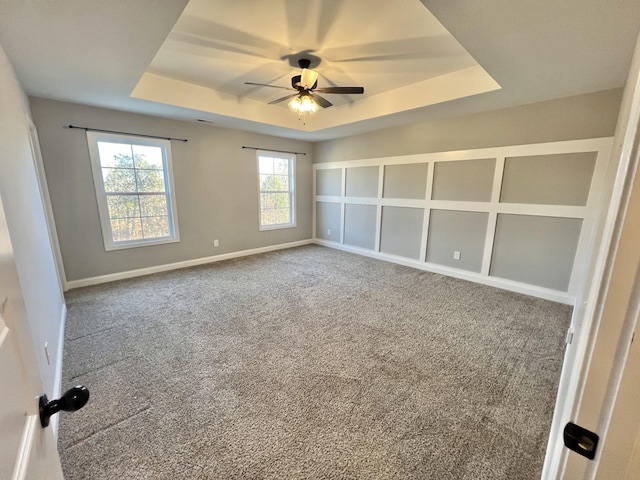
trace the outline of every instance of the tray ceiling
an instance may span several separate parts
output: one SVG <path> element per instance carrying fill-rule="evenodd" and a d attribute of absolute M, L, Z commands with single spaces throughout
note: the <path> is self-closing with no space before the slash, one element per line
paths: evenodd
<path fill-rule="evenodd" d="M 310 132 L 392 114 L 498 89 L 499 85 L 488 74 L 424 6 L 417 0 L 398 2 L 362 0 L 343 2 L 328 2 L 320 0 L 301 0 L 290 2 L 191 0 L 174 26 L 133 92 L 135 97 L 242 119 L 263 121 L 271 124 Z M 319 73 L 318 86 L 365 86 L 365 95 L 331 95 L 327 98 L 335 105 L 302 120 L 287 109 L 287 103 L 267 105 L 288 92 L 274 88 L 245 85 L 245 81 L 291 87 L 291 76 L 301 73 L 296 63 L 299 58 L 309 58 L 313 69 Z"/>
<path fill-rule="evenodd" d="M 486 111 L 624 86 L 640 25 L 640 8 L 636 0 L 565 0 L 561 2 L 533 0 L 482 0 L 455 3 L 449 0 L 280 0 L 205 0 L 137 1 L 69 0 L 41 1 L 5 0 L 0 3 L 0 41 L 28 95 L 185 120 L 205 119 L 219 126 L 314 141 L 345 136 L 409 123 Z M 365 95 L 326 95 L 334 106 L 310 116 L 303 123 L 284 104 L 266 105 L 283 94 L 283 90 L 243 85 L 245 81 L 288 86 L 292 75 L 299 73 L 295 60 L 308 54 L 319 74 L 319 86 L 364 86 Z"/>

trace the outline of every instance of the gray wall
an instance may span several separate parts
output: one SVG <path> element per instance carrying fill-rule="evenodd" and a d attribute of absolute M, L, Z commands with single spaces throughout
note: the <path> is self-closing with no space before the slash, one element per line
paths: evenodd
<path fill-rule="evenodd" d="M 623 89 L 615 89 L 588 94 L 448 119 L 419 122 L 410 125 L 317 143 L 313 161 L 318 163 L 446 151 L 474 149 L 488 147 L 515 145 L 612 136 L 615 129 Z"/>
<path fill-rule="evenodd" d="M 435 163 L 432 195 L 432 199 L 438 200 L 489 202 L 491 199 L 496 159 L 487 159 L 441 162 Z"/>
<path fill-rule="evenodd" d="M 339 196 L 343 193 L 341 191 L 342 185 L 342 169 L 329 169 L 325 170 L 318 170 L 316 173 L 316 195 Z"/>
<path fill-rule="evenodd" d="M 68 281 L 114 273 L 312 238 L 312 155 L 298 155 L 296 165 L 296 207 L 297 227 L 259 232 L 258 225 L 257 163 L 255 151 L 241 149 L 243 145 L 311 153 L 312 145 L 306 142 L 272 137 L 193 123 L 165 119 L 48 100 L 33 98 L 31 102 L 34 120 L 39 133 L 56 224 Z M 143 134 L 187 138 L 189 142 L 171 142 L 180 237 L 179 243 L 110 251 L 104 251 L 85 133 L 80 130 L 64 129 L 69 124 Z M 220 247 L 213 248 L 213 239 L 219 239 Z"/>
<path fill-rule="evenodd" d="M 505 159 L 505 163 L 500 201 L 506 203 L 539 204 L 584 206 L 587 202 L 596 161 L 596 154 L 593 152 L 537 156 L 525 156 Z"/>
<path fill-rule="evenodd" d="M 419 259 L 423 228 L 424 209 L 420 208 L 413 208 L 385 206 L 382 209 L 380 251 L 386 253 L 392 254 L 414 259 Z"/>
<path fill-rule="evenodd" d="M 428 164 L 424 163 L 411 164 L 385 165 L 384 171 L 383 198 L 420 199 L 424 199 L 426 195 L 426 191 L 428 174 Z"/>
<path fill-rule="evenodd" d="M 373 250 L 375 248 L 376 220 L 376 207 L 371 205 L 349 204 L 345 204 L 345 210 L 344 243 L 350 245 Z"/>
<path fill-rule="evenodd" d="M 384 165 L 384 158 L 404 155 L 613 136 L 621 94 L 620 89 L 601 92 L 452 119 L 428 122 L 319 143 L 315 149 L 315 160 L 320 163 L 371 158 L 371 166 L 347 167 L 347 191 L 351 174 L 355 192 L 362 196 L 373 197 L 383 203 L 380 230 L 380 251 L 416 260 L 426 254 L 425 262 L 481 273 L 485 247 L 492 253 L 489 275 L 567 292 L 582 224 L 582 219 L 555 218 L 527 215 L 499 215 L 494 244 L 485 246 L 489 216 L 487 212 L 464 211 L 464 205 L 454 203 L 434 209 L 429 202 L 490 202 L 494 184 L 496 158 L 452 161 L 445 157 L 439 162 L 437 153 L 426 163 Z M 585 206 L 592 184 L 596 155 L 592 152 L 573 154 L 556 154 L 507 158 L 501 184 L 500 204 L 510 203 L 557 206 Z M 375 206 L 357 206 L 346 204 L 345 243 L 375 249 Z M 431 199 L 425 199 L 429 167 L 434 169 Z M 426 252 L 420 252 L 421 237 L 427 227 L 428 231 Z M 423 210 L 421 206 L 431 208 L 429 225 L 423 225 Z M 377 192 L 379 162 L 384 192 Z M 461 251 L 460 261 L 453 258 L 453 251 Z M 427 203 L 410 203 L 414 200 L 422 200 Z M 340 178 L 336 175 L 334 191 Z M 337 208 L 333 215 L 334 223 L 338 213 Z M 318 219 L 326 224 L 329 219 Z M 319 210 L 318 215 L 327 215 Z"/>
<path fill-rule="evenodd" d="M 481 270 L 488 218 L 488 213 L 482 212 L 452 211 L 444 210 L 432 210 L 430 214 L 429 231 L 426 260 L 431 263 L 467 270 L 479 273 Z M 461 255 L 459 261 L 453 258 L 454 251 L 459 251 Z"/>
<path fill-rule="evenodd" d="M 342 207 L 340 203 L 324 202 L 316 202 L 316 237 L 322 239 L 336 242 L 340 242 L 341 224 L 341 209 Z"/>
<path fill-rule="evenodd" d="M 379 167 L 375 166 L 376 167 L 363 167 L 347 168 L 345 173 L 346 175 L 346 183 L 345 188 L 347 197 L 377 197 L 378 185 Z"/>
<path fill-rule="evenodd" d="M 568 288 L 582 222 L 582 219 L 501 214 L 498 215 L 490 275 L 563 291 Z"/>
<path fill-rule="evenodd" d="M 379 251 L 420 261 L 423 234 L 427 231 L 426 262 L 482 274 L 484 257 L 492 254 L 489 275 L 561 291 L 568 290 L 582 224 L 581 213 L 574 212 L 574 218 L 553 218 L 553 208 L 587 204 L 596 162 L 597 152 L 507 157 L 503 178 L 495 178 L 496 159 L 441 161 L 437 153 L 424 163 L 415 163 L 420 168 L 412 173 L 420 173 L 407 182 L 409 197 L 423 197 L 419 199 L 383 199 L 382 195 L 361 200 L 364 205 L 351 205 L 345 197 L 334 203 L 318 202 L 316 212 L 317 238 L 340 242 L 340 214 L 343 201 L 345 205 L 345 244 L 375 249 L 377 202 L 385 202 L 381 210 Z M 345 170 L 367 173 L 357 177 L 359 190 L 379 184 L 379 178 L 369 172 L 381 173 L 383 185 L 388 185 L 386 175 L 391 176 L 399 197 L 403 193 L 400 179 L 413 171 L 406 165 L 384 165 L 384 159 L 372 159 L 381 166 L 349 168 Z M 509 214 L 498 213 L 506 204 L 515 201 L 519 203 L 554 207 L 544 215 L 510 209 Z M 329 176 L 320 174 L 323 169 L 316 169 L 316 179 L 324 183 L 323 189 L 335 189 L 341 180 L 340 176 L 332 174 L 333 187 L 328 181 Z M 432 199 L 425 199 L 423 182 L 429 168 L 434 168 Z M 468 211 L 468 200 L 486 204 L 486 211 Z M 489 224 L 493 227 L 496 220 L 495 241 L 490 245 L 485 245 Z M 492 198 L 494 178 L 502 192 L 502 201 Z M 425 207 L 430 211 L 429 226 L 423 224 Z M 489 212 L 497 211 L 498 216 L 489 222 Z M 455 258 L 454 252 L 460 252 L 460 258 Z"/>

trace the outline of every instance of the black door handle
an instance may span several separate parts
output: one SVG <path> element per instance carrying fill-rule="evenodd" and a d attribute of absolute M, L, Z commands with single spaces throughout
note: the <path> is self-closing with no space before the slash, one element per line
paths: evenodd
<path fill-rule="evenodd" d="M 60 399 L 49 401 L 45 393 L 39 399 L 39 410 L 40 422 L 43 428 L 47 427 L 50 422 L 50 417 L 62 410 L 70 412 L 76 411 L 84 407 L 89 399 L 90 394 L 88 389 L 84 386 L 75 386 L 65 392 Z"/>

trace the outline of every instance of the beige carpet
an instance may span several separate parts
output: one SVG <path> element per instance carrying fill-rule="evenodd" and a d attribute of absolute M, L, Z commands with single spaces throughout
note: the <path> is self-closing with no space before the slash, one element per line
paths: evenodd
<path fill-rule="evenodd" d="M 84 383 L 92 392 L 88 406 L 75 414 L 61 413 L 60 446 L 66 479 L 493 479 L 539 479 L 562 361 L 563 341 L 572 310 L 567 306 L 317 246 L 307 246 L 68 292 L 63 387 Z"/>

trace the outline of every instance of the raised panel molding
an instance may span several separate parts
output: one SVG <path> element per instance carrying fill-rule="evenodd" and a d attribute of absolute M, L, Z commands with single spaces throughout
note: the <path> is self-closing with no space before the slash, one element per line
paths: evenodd
<path fill-rule="evenodd" d="M 326 220 L 316 218 L 319 213 L 315 206 L 320 202 L 329 202 L 340 205 L 340 232 L 336 235 L 332 230 L 331 241 L 325 235 L 312 235 L 315 243 L 430 271 L 568 304 L 573 304 L 580 280 L 577 276 L 582 269 L 575 267 L 587 261 L 591 252 L 583 246 L 588 244 L 601 197 L 613 138 L 603 138 L 466 150 L 314 164 L 314 226 Z M 532 273 L 530 283 L 525 273 L 516 280 L 491 276 L 497 222 L 500 214 L 507 215 L 574 219 L 582 221 L 578 238 L 565 239 L 575 252 L 567 290 L 542 287 Z M 509 203 L 500 201 L 505 173 L 505 160 L 521 157 L 560 158 L 581 157 L 580 153 L 595 156 L 595 162 L 584 175 L 592 176 L 585 205 L 560 205 L 547 203 L 543 195 L 539 203 Z M 487 214 L 486 229 L 473 235 L 475 261 L 471 270 L 456 266 L 455 260 L 439 264 L 428 261 L 430 232 L 430 218 L 434 210 L 457 212 L 475 212 Z M 432 199 L 438 163 L 474 161 L 484 162 L 483 200 L 479 201 L 472 197 L 468 201 Z M 421 232 L 419 257 L 406 253 L 407 256 L 385 252 L 383 233 L 389 238 L 388 224 L 383 226 L 383 209 L 402 208 L 422 209 L 422 215 L 409 217 L 419 225 L 394 225 L 395 229 L 410 231 L 412 245 L 418 241 L 416 232 Z M 373 250 L 345 242 L 345 214 L 348 205 L 366 207 L 376 214 Z M 425 196 L 411 192 L 403 196 L 398 178 L 385 178 L 386 172 L 397 177 L 402 168 L 412 171 L 412 167 L 425 169 L 419 177 L 426 175 Z M 377 195 L 361 196 L 349 195 L 353 190 L 347 187 L 347 171 L 372 173 L 376 168 L 378 173 L 377 181 L 367 174 L 366 182 L 369 192 L 375 191 L 373 185 L 377 183 Z M 341 169 L 342 175 L 334 175 L 335 181 L 341 180 L 341 185 L 330 189 L 335 195 L 318 195 L 317 178 L 326 178 L 324 170 Z M 442 169 L 448 172 L 447 184 L 456 185 L 455 168 L 448 168 Z M 393 252 L 414 252 L 411 248 L 403 249 L 395 237 Z M 370 230 L 374 220 L 370 217 L 367 221 L 368 239 L 372 234 Z M 354 235 L 354 224 L 350 221 L 350 238 Z M 440 258 L 448 253 L 440 244 Z M 390 196 L 388 185 L 393 185 L 394 196 Z M 337 220 L 335 211 L 332 215 L 334 226 Z M 469 179 L 461 179 L 462 188 Z M 450 256 L 458 250 L 452 246 Z M 490 191 L 486 178 L 491 178 Z M 567 285 L 565 280 L 555 285 Z M 544 167 L 549 171 L 549 160 Z M 540 232 L 541 242 L 545 232 Z M 323 185 L 322 193 L 328 193 Z"/>

